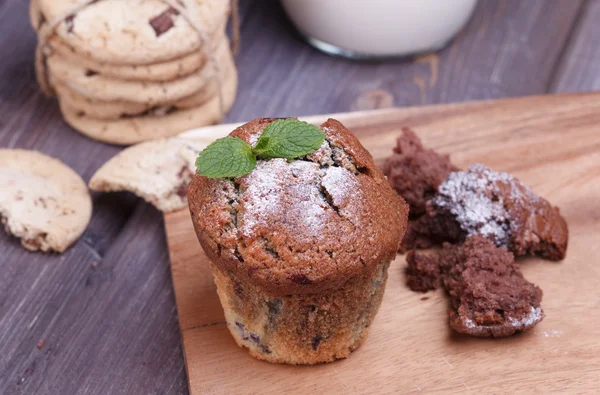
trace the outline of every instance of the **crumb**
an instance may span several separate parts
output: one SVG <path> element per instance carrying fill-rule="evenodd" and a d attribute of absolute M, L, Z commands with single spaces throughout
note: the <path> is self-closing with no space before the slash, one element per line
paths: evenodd
<path fill-rule="evenodd" d="M 37 348 L 41 350 L 45 345 L 46 344 L 46 340 L 43 338 L 41 339 L 40 339 L 36 345 Z"/>
<path fill-rule="evenodd" d="M 407 267 L 406 265 L 405 271 L 407 284 L 412 291 L 419 292 L 425 292 L 437 289 L 440 285 L 440 271 L 437 256 L 412 250 L 406 256 Z"/>

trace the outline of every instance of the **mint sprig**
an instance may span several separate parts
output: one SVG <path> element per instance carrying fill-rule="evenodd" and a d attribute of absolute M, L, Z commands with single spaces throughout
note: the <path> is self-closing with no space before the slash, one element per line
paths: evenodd
<path fill-rule="evenodd" d="M 241 139 L 229 136 L 216 140 L 199 153 L 195 163 L 199 174 L 211 178 L 234 178 L 251 172 L 256 167 L 256 156 L 252 153 L 252 149 L 250 145 Z"/>
<path fill-rule="evenodd" d="M 292 159 L 307 155 L 317 150 L 322 144 L 325 139 L 325 134 L 317 126 L 298 120 L 289 118 L 277 120 L 267 125 L 257 142 L 254 148 L 241 139 L 229 136 L 217 140 L 200 152 L 196 161 L 196 167 L 199 174 L 211 178 L 235 178 L 249 173 L 255 168 L 257 158 L 279 158 Z"/>
<path fill-rule="evenodd" d="M 319 148 L 325 139 L 325 135 L 317 126 L 304 122 L 293 119 L 282 119 L 271 123 L 265 128 L 253 150 L 256 155 L 265 158 L 281 158 L 292 159 L 312 153 Z"/>

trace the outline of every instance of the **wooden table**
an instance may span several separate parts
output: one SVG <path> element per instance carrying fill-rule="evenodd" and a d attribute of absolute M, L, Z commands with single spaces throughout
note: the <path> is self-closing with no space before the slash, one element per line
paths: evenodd
<path fill-rule="evenodd" d="M 94 195 L 94 216 L 82 239 L 62 256 L 25 252 L 16 239 L 0 235 L 0 393 L 12 394 L 178 394 L 188 392 L 161 213 L 129 194 Z M 469 25 L 450 46 L 438 54 L 405 61 L 358 63 L 323 55 L 302 42 L 291 28 L 277 1 L 241 1 L 243 46 L 238 56 L 240 87 L 237 101 L 226 121 L 240 121 L 262 116 L 292 116 L 363 109 L 497 98 L 536 94 L 600 89 L 600 0 L 541 0 L 481 1 Z M 0 0 L 0 147 L 36 149 L 64 160 L 87 180 L 99 166 L 121 148 L 94 142 L 72 131 L 61 119 L 55 100 L 41 96 L 35 82 L 33 68 L 34 35 L 28 23 L 26 0 Z"/>

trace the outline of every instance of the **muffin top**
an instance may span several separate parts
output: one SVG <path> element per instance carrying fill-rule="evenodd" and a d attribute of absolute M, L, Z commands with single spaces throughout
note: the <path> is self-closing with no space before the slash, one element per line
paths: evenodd
<path fill-rule="evenodd" d="M 194 226 L 202 247 L 214 264 L 223 270 L 240 279 L 249 281 L 271 292 L 282 294 L 315 293 L 338 287 L 356 275 L 370 275 L 377 264 L 394 257 L 406 229 L 408 208 L 404 201 L 392 190 L 381 171 L 376 168 L 371 155 L 338 120 L 330 119 L 320 126 L 327 137 L 320 148 L 312 154 L 293 160 L 277 158 L 258 161 L 255 169 L 247 175 L 233 179 L 208 178 L 196 174 L 190 183 L 188 198 Z M 254 145 L 265 127 L 276 119 L 255 119 L 235 130 L 230 134 Z"/>

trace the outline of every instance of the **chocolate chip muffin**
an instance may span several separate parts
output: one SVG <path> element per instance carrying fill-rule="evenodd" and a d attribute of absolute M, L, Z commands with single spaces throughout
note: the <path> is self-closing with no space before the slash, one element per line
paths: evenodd
<path fill-rule="evenodd" d="M 259 159 L 255 168 L 250 174 L 233 179 L 208 178 L 196 174 L 190 184 L 188 196 L 193 223 L 201 245 L 210 259 L 213 273 L 229 329 L 238 345 L 249 349 L 251 356 L 272 362 L 295 364 L 314 364 L 346 357 L 362 343 L 382 300 L 389 264 L 393 260 L 406 229 L 408 206 L 392 189 L 382 173 L 375 167 L 372 157 L 340 122 L 330 119 L 320 126 L 327 138 L 315 153 L 293 160 L 279 159 Z M 231 135 L 254 145 L 267 125 L 276 119 L 256 119 L 234 130 Z"/>

